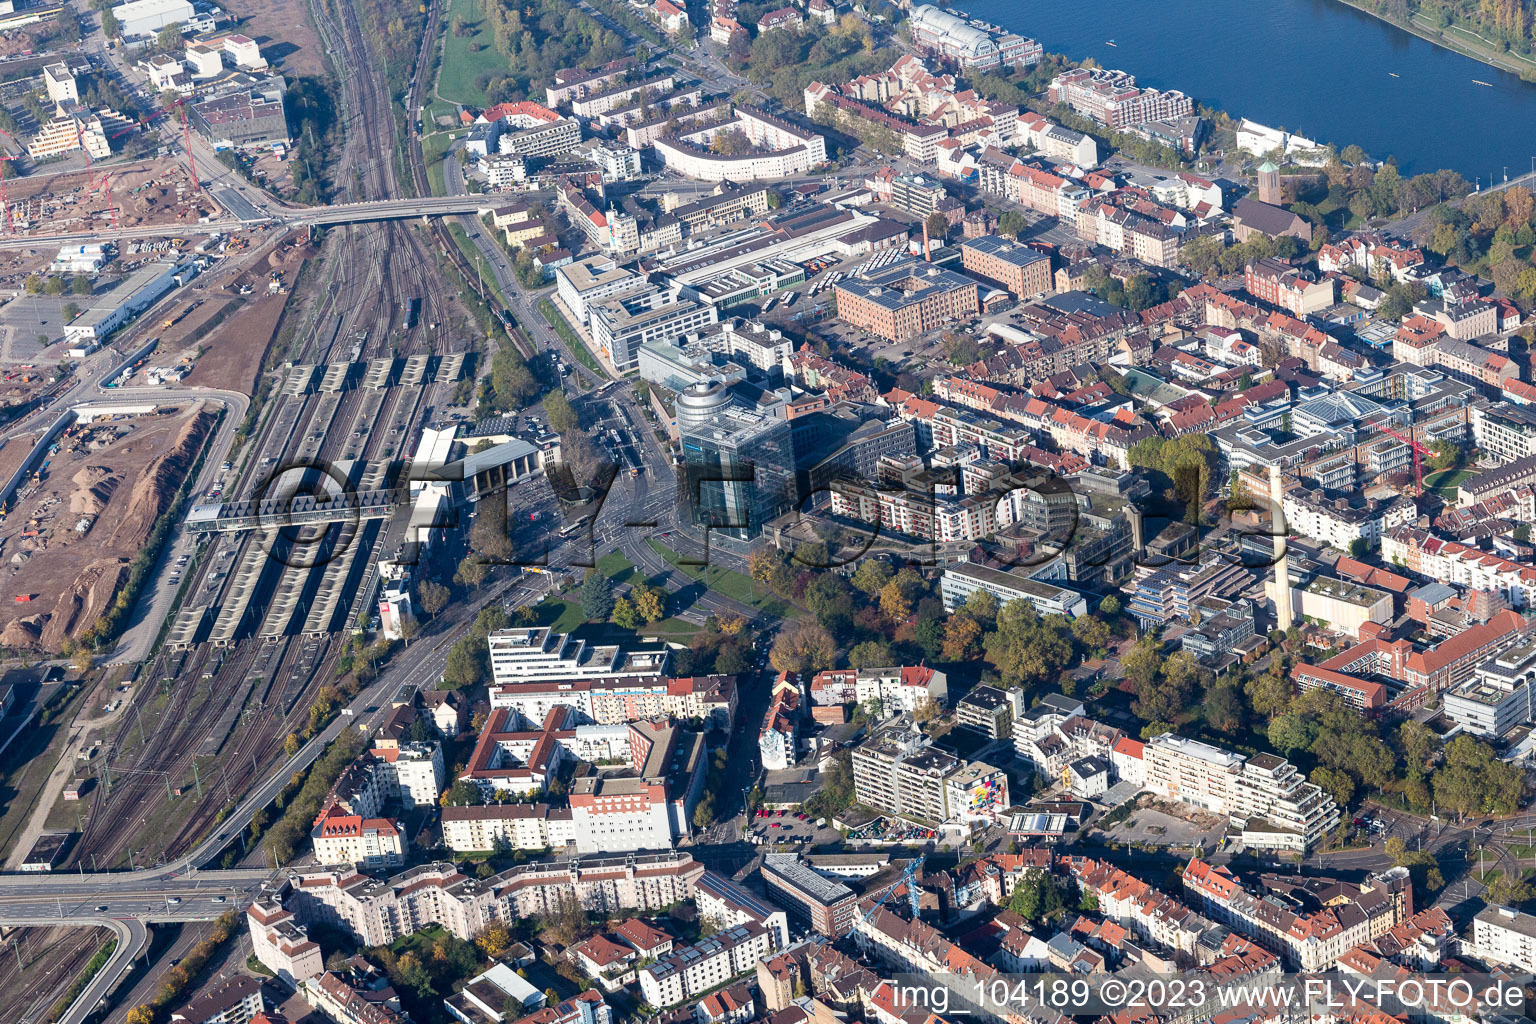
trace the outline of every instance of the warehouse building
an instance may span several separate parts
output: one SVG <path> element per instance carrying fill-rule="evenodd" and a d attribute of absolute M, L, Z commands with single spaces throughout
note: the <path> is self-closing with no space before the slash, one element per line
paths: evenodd
<path fill-rule="evenodd" d="M 178 25 L 194 16 L 194 8 L 185 0 L 133 0 L 133 2 L 117 5 L 111 9 L 118 22 L 122 39 L 134 39 L 153 36 L 168 25 Z"/>
<path fill-rule="evenodd" d="M 256 147 L 290 143 L 284 109 L 285 85 L 279 76 L 260 81 L 251 87 L 191 106 L 189 115 L 192 127 L 212 143 L 216 149 Z"/>

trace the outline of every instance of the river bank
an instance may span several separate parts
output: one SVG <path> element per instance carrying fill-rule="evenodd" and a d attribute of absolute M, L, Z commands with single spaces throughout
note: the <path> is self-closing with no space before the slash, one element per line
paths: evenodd
<path fill-rule="evenodd" d="M 1452 25 L 1443 29 L 1419 12 L 1414 13 L 1407 24 L 1385 16 L 1356 0 L 1334 0 L 1383 23 L 1401 29 L 1427 41 L 1505 72 L 1518 75 L 1526 81 L 1536 81 L 1536 61 L 1497 47 L 1470 29 Z"/>

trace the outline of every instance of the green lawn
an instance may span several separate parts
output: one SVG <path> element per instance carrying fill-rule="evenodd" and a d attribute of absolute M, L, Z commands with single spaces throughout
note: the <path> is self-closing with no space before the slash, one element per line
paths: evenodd
<path fill-rule="evenodd" d="M 453 104 L 439 99 L 428 103 L 426 109 L 426 117 L 429 131 L 438 129 L 442 127 L 437 122 L 441 116 L 450 119 L 451 124 L 456 123 L 457 111 Z"/>
<path fill-rule="evenodd" d="M 579 603 L 556 598 L 547 598 L 533 608 L 538 615 L 537 625 L 549 626 L 556 632 L 569 632 L 583 624 L 586 620 Z"/>
<path fill-rule="evenodd" d="M 597 569 L 618 583 L 637 583 L 644 582 L 644 576 L 638 572 L 633 564 L 625 556 L 620 550 L 614 550 L 609 552 L 598 559 L 596 563 Z"/>
<path fill-rule="evenodd" d="M 422 139 L 422 152 L 431 190 L 434 195 L 446 195 L 445 174 L 443 161 L 453 139 L 449 134 L 440 132 L 426 135 Z"/>
<path fill-rule="evenodd" d="M 1425 475 L 1424 480 L 1425 489 L 1436 491 L 1444 500 L 1456 500 L 1459 484 L 1474 474 L 1468 470 L 1445 470 Z"/>
<path fill-rule="evenodd" d="M 671 565 L 688 576 L 703 583 L 711 590 L 764 612 L 782 617 L 797 617 L 802 613 L 792 605 L 778 598 L 744 574 L 712 565 L 705 566 L 683 563 L 679 554 L 654 539 L 648 539 L 649 545 Z"/>
<path fill-rule="evenodd" d="M 449 29 L 446 33 L 444 55 L 437 85 L 437 93 L 445 99 L 469 105 L 483 107 L 489 105 L 489 97 L 477 84 L 477 78 L 484 72 L 508 71 L 507 62 L 495 48 L 493 37 L 475 0 L 453 0 L 449 8 Z M 456 16 L 475 31 L 462 37 L 454 35 L 451 27 Z"/>

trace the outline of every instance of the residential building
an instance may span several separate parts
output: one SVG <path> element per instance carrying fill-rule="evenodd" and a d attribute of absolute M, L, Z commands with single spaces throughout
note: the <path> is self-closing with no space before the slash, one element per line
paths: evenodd
<path fill-rule="evenodd" d="M 653 149 L 668 169 L 685 176 L 707 181 L 738 183 L 785 178 L 803 174 L 826 161 L 825 137 L 756 108 L 736 103 L 734 119 L 698 127 L 689 126 L 677 135 L 658 138 L 653 142 Z M 736 155 L 715 152 L 711 147 L 716 136 L 725 132 L 738 133 L 754 146 L 754 152 Z"/>
<path fill-rule="evenodd" d="M 1186 116 L 1194 113 L 1193 100 L 1181 92 L 1137 88 L 1134 76 L 1122 71 L 1100 68 L 1079 68 L 1059 75 L 1049 85 L 1048 94 L 1051 101 L 1064 103 L 1077 112 L 1113 129 L 1132 127 L 1146 122 Z"/>
<path fill-rule="evenodd" d="M 1229 817 L 1245 846 L 1304 852 L 1337 824 L 1340 815 L 1334 801 L 1283 759 L 1267 753 L 1248 758 L 1230 751 L 1173 734 L 1165 734 L 1148 741 L 1144 746 L 1145 787 L 1162 796 Z"/>
<path fill-rule="evenodd" d="M 80 98 L 75 77 L 63 62 L 46 65 L 43 69 L 43 78 L 49 101 L 55 105 L 79 103 Z"/>
<path fill-rule="evenodd" d="M 170 1014 L 172 1024 L 248 1024 L 265 1006 L 259 981 L 247 975 L 237 974 L 232 978 L 202 993 L 196 998 Z"/>
<path fill-rule="evenodd" d="M 641 992 L 648 1004 L 660 1008 L 670 1007 L 701 995 L 755 969 L 758 962 L 766 957 L 774 948 L 770 933 L 756 922 L 748 922 L 725 929 L 688 947 L 677 950 L 639 972 Z"/>
<path fill-rule="evenodd" d="M 1484 908 L 1473 918 L 1472 954 L 1495 965 L 1508 966 L 1527 973 L 1536 971 L 1536 917 L 1510 907 L 1491 905 Z"/>
<path fill-rule="evenodd" d="M 1335 279 L 1330 277 L 1319 278 L 1282 260 L 1267 257 L 1249 262 L 1245 269 L 1245 289 L 1256 298 L 1286 310 L 1296 317 L 1303 318 L 1326 309 L 1336 302 Z"/>
<path fill-rule="evenodd" d="M 603 92 L 624 78 L 630 69 L 637 66 L 636 57 L 630 56 L 616 60 L 596 69 L 569 68 L 557 71 L 551 84 L 546 87 L 546 104 L 551 108 L 591 94 Z"/>
<path fill-rule="evenodd" d="M 879 730 L 853 750 L 852 761 L 856 797 L 861 803 L 936 826 L 949 822 L 996 821 L 1009 804 L 1007 780 L 1003 772 L 981 762 L 965 762 L 930 745 L 905 715 Z"/>
<path fill-rule="evenodd" d="M 1536 457 L 1536 407 L 1502 402 L 1494 404 L 1476 404 L 1471 410 L 1471 423 L 1473 439 L 1478 447 L 1500 465 L 1517 460 Z"/>
<path fill-rule="evenodd" d="M 1193 858 L 1182 875 L 1184 887 L 1213 919 L 1242 933 L 1282 958 L 1288 969 L 1309 972 L 1327 971 L 1352 949 L 1376 939 L 1413 917 L 1411 882 L 1406 868 L 1394 867 L 1356 884 L 1317 876 L 1274 875 L 1263 876 L 1264 889 L 1255 893 L 1243 888 L 1230 870 Z"/>
<path fill-rule="evenodd" d="M 409 1017 L 402 1011 L 398 996 L 387 982 L 364 971 L 363 967 L 372 967 L 355 956 L 344 973 L 327 971 L 317 978 L 301 983 L 300 991 L 305 1000 L 327 1019 L 338 1024 L 410 1024 Z"/>
<path fill-rule="evenodd" d="M 1351 500 L 1346 498 L 1330 498 L 1323 489 L 1298 486 L 1284 491 L 1280 502 L 1286 526 L 1292 533 L 1323 541 L 1340 551 L 1349 551 L 1354 540 L 1362 540 L 1374 547 L 1383 535 L 1418 518 L 1417 506 L 1410 499 L 1400 496 L 1384 499 Z"/>
<path fill-rule="evenodd" d="M 296 989 L 299 983 L 319 976 L 324 971 L 323 954 L 319 945 L 309 938 L 307 930 L 273 895 L 262 895 L 247 908 L 246 914 L 253 954 L 281 983 Z"/>
<path fill-rule="evenodd" d="M 402 823 L 386 818 L 364 818 L 358 815 L 349 815 L 342 808 L 333 806 L 322 811 L 312 830 L 311 835 L 316 861 L 322 864 L 356 864 L 369 869 L 403 866 L 408 844 Z"/>
<path fill-rule="evenodd" d="M 879 701 L 882 716 L 914 713 L 919 707 L 931 702 L 941 707 L 946 706 L 948 697 L 947 678 L 945 672 L 924 666 L 875 667 L 825 670 L 812 678 L 809 689 L 809 695 L 814 705 L 872 707 L 874 702 Z"/>
<path fill-rule="evenodd" d="M 376 748 L 370 753 L 375 761 L 374 770 L 380 777 L 381 784 L 394 793 L 403 807 L 436 807 L 445 783 L 445 769 L 440 745 L 435 742 L 411 742 L 387 748 Z"/>
<path fill-rule="evenodd" d="M 91 159 L 100 160 L 111 156 L 111 148 L 100 116 L 76 105 L 72 110 L 65 112 L 63 106 L 55 117 L 41 125 L 27 147 L 28 155 L 35 160 L 42 160 L 82 149 Z"/>
<path fill-rule="evenodd" d="M 805 19 L 795 7 L 786 7 L 766 12 L 760 17 L 755 26 L 758 34 L 777 29 L 784 29 L 798 32 L 804 25 Z"/>
<path fill-rule="evenodd" d="M 990 685 L 981 685 L 975 687 L 956 703 L 956 717 L 960 726 L 974 730 L 992 739 L 1009 739 L 1012 735 L 1012 724 L 1024 711 L 1023 691 L 1019 689 L 1006 690 Z"/>
<path fill-rule="evenodd" d="M 614 910 L 657 911 L 691 897 L 704 869 L 685 852 L 665 851 L 604 857 L 578 857 L 521 864 L 486 880 L 470 878 L 448 863 L 424 864 L 383 880 L 349 868 L 320 868 L 292 872 L 283 884 L 282 901 L 304 925 L 319 921 L 343 929 L 362 945 L 386 944 L 433 921 L 460 939 L 471 939 L 491 921 L 543 915 L 573 899 L 590 911 L 605 913 Z"/>
<path fill-rule="evenodd" d="M 789 947 L 789 933 L 785 911 L 769 901 L 753 894 L 728 878 L 712 872 L 702 872 L 693 891 L 693 895 L 700 920 L 711 923 L 719 932 L 748 922 L 760 925 L 768 932 L 777 950 Z"/>

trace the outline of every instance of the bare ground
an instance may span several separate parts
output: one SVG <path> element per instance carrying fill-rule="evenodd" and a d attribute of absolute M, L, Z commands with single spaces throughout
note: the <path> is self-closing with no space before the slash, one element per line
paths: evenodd
<path fill-rule="evenodd" d="M 297 275 L 309 250 L 304 247 L 284 246 L 235 283 L 249 283 L 254 290 L 244 304 L 212 330 L 201 334 L 196 340 L 203 353 L 187 379 L 188 384 L 222 388 L 253 393 L 264 354 L 270 344 L 290 295 L 290 285 Z M 272 272 L 280 273 L 284 286 L 278 294 L 267 295 L 267 283 Z"/>
<path fill-rule="evenodd" d="M 112 167 L 105 171 L 82 169 L 32 175 L 5 182 L 13 220 L 17 229 L 62 231 L 111 226 L 115 216 L 118 226 L 182 223 L 194 228 L 200 213 L 217 212 L 207 197 L 195 197 L 186 164 L 168 157 Z"/>
<path fill-rule="evenodd" d="M 55 651 L 94 622 L 115 598 L 129 563 L 145 542 L 157 518 L 165 512 L 211 428 L 213 415 L 199 407 L 76 427 L 60 438 L 59 451 L 49 458 L 46 473 L 20 487 L 15 506 L 0 525 L 0 645 Z"/>
<path fill-rule="evenodd" d="M 224 5 L 241 23 L 241 31 L 257 41 L 267 59 L 293 75 L 325 75 L 328 70 L 305 0 L 230 0 Z"/>

